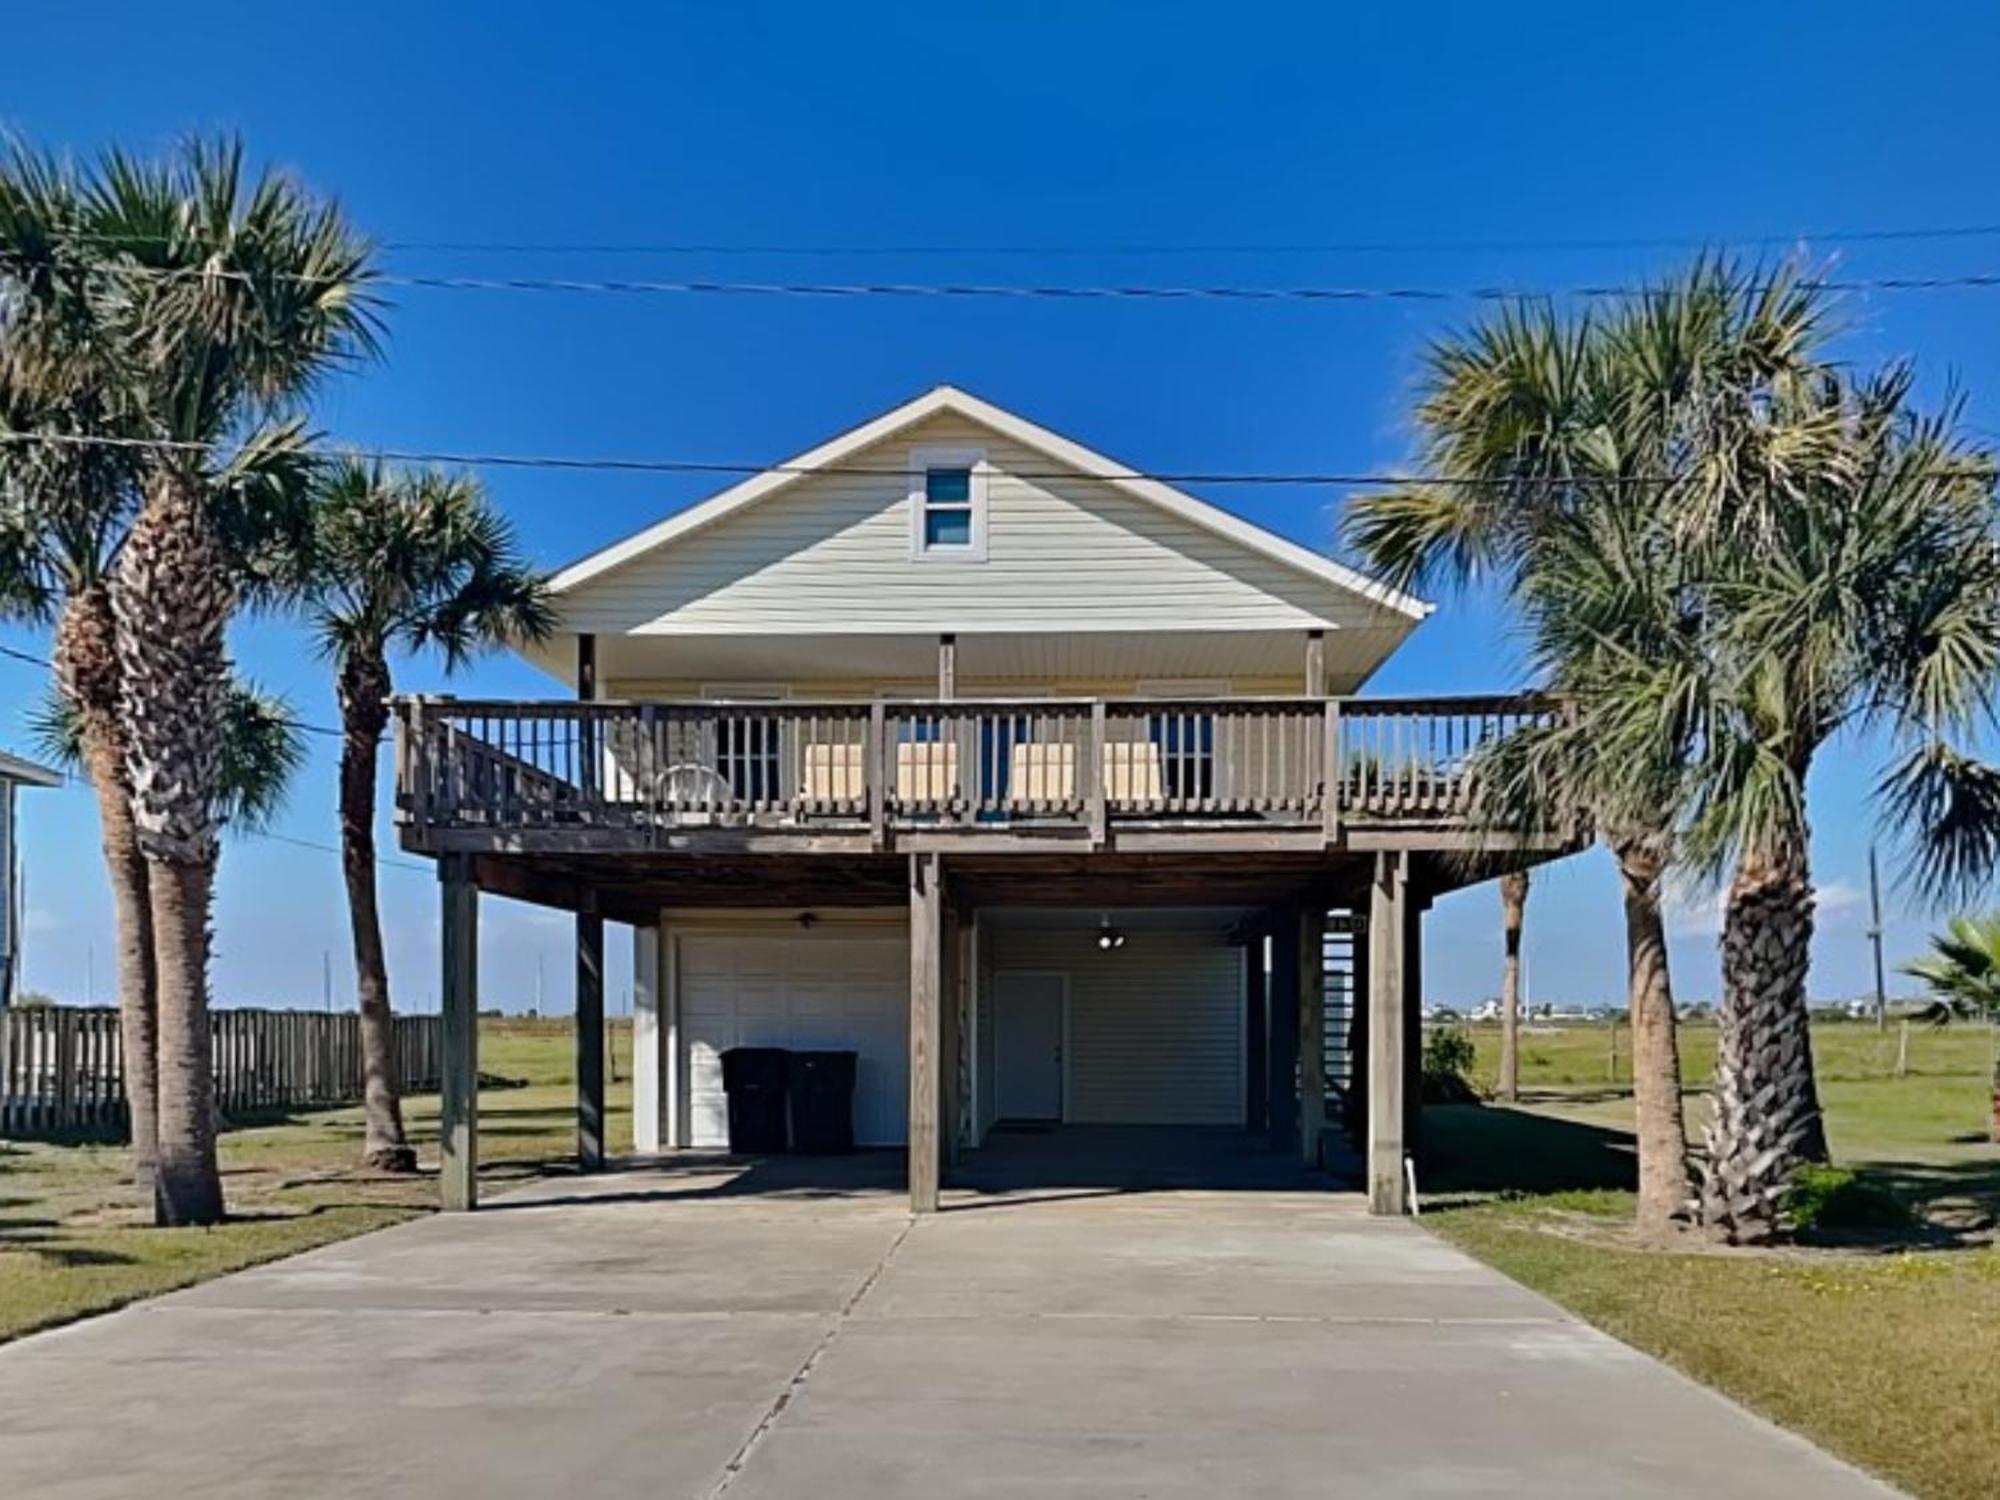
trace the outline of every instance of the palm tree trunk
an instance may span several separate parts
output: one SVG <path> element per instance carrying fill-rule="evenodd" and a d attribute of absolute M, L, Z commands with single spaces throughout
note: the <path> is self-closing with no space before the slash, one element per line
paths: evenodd
<path fill-rule="evenodd" d="M 123 1072 L 135 1187 L 150 1197 L 154 1190 L 157 1142 L 156 997 L 147 868 L 137 841 L 123 735 L 118 722 L 119 683 L 114 624 L 108 590 L 101 583 L 74 593 L 65 608 L 54 639 L 58 681 L 80 720 L 83 762 L 97 798 L 103 852 L 113 900 Z"/>
<path fill-rule="evenodd" d="M 381 656 L 352 652 L 344 659 L 337 688 L 344 723 L 340 775 L 340 810 L 343 861 L 356 970 L 364 1078 L 365 1124 L 363 1159 L 368 1166 L 384 1171 L 411 1172 L 416 1169 L 416 1154 L 407 1141 L 401 1110 L 393 1014 L 379 921 L 374 838 L 376 750 L 387 721 L 387 700 L 392 680 Z"/>
<path fill-rule="evenodd" d="M 1827 1155 L 1814 1076 L 1805 989 L 1812 924 L 1812 896 L 1802 840 L 1742 858 L 1728 892 L 1722 941 L 1723 999 L 1713 1113 L 1706 1139 L 1708 1159 L 1700 1200 L 1701 1222 L 1738 1242 L 1764 1242 L 1782 1228 L 1783 1198 L 1798 1167 Z"/>
<path fill-rule="evenodd" d="M 1993 1063 L 1990 1084 L 1990 1102 L 1989 1139 L 1995 1143 L 2000 1143 L 2000 1058 L 1996 1058 Z"/>
<path fill-rule="evenodd" d="M 1628 1006 L 1633 1034 L 1633 1067 L 1638 1156 L 1637 1226 L 1642 1236 L 1662 1237 L 1689 1204 L 1690 1190 L 1676 1023 L 1659 885 L 1663 861 L 1644 841 L 1624 841 L 1614 849 L 1622 880 L 1628 956 Z"/>
<path fill-rule="evenodd" d="M 1509 872 L 1501 878 L 1500 887 L 1503 915 L 1503 968 L 1501 1002 L 1501 1031 L 1498 1088 L 1499 1098 L 1508 1103 L 1517 1102 L 1519 1094 L 1519 1051 L 1521 944 L 1525 905 L 1529 888 L 1529 874 L 1522 870 Z"/>
<path fill-rule="evenodd" d="M 158 1160 L 156 1186 L 156 1220 L 166 1226 L 215 1224 L 225 1216 L 216 1147 L 216 1118 L 206 986 L 213 863 L 154 861 L 150 868 L 150 886 L 158 972 Z"/>
<path fill-rule="evenodd" d="M 218 846 L 222 717 L 227 685 L 225 630 L 235 601 L 230 569 L 208 516 L 198 478 L 169 470 L 157 476 L 126 540 L 113 589 L 125 737 L 136 831 L 147 865 L 156 977 L 158 1082 L 156 1220 L 164 1225 L 217 1223 L 225 1206 L 216 1155 L 208 991 L 211 905 Z"/>

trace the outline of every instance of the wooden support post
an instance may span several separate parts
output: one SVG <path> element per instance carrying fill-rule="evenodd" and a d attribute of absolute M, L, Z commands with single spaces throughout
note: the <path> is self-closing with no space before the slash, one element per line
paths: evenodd
<path fill-rule="evenodd" d="M 1397 1216 L 1407 1211 L 1404 1158 L 1405 1028 L 1404 1017 L 1405 987 L 1404 980 L 1408 855 L 1400 851 L 1377 854 L 1370 892 L 1369 933 L 1367 1175 L 1370 1213 Z"/>
<path fill-rule="evenodd" d="M 451 1212 L 477 1207 L 477 1013 L 478 1009 L 477 946 L 478 890 L 471 877 L 469 858 L 449 853 L 439 859 L 442 902 L 440 1190 L 441 1208 Z"/>
<path fill-rule="evenodd" d="M 594 909 L 576 914 L 575 1051 L 578 1168 L 587 1172 L 602 1171 L 606 1161 L 603 960 L 604 920 Z"/>
<path fill-rule="evenodd" d="M 909 1038 L 908 1174 L 911 1212 L 919 1214 L 935 1213 L 940 1198 L 940 1113 L 943 915 L 942 870 L 939 855 L 911 855 L 909 939 L 911 960 Z"/>
<path fill-rule="evenodd" d="M 893 751 L 889 746 L 886 704 L 878 698 L 870 706 L 864 753 L 864 771 L 872 848 L 885 850 L 888 840 L 887 817 L 888 788 L 893 782 Z"/>
<path fill-rule="evenodd" d="M 1288 908 L 1278 913 L 1271 932 L 1271 963 L 1269 991 L 1267 1114 L 1269 1142 L 1274 1150 L 1288 1152 L 1296 1149 L 1299 1139 L 1298 1055 L 1301 980 L 1299 912 Z"/>
<path fill-rule="evenodd" d="M 943 701 L 953 701 L 956 696 L 957 672 L 956 667 L 956 634 L 946 633 L 938 637 L 938 698 Z"/>
<path fill-rule="evenodd" d="M 1299 1136 L 1301 1161 L 1310 1168 L 1317 1168 L 1321 1161 L 1321 1138 L 1325 1125 L 1326 1080 L 1325 1057 L 1324 911 L 1316 904 L 1302 912 L 1299 925 L 1300 998 L 1298 1031 L 1301 1127 Z"/>
<path fill-rule="evenodd" d="M 1103 699 L 1097 699 L 1092 702 L 1088 743 L 1085 747 L 1083 774 L 1087 818 L 1092 848 L 1102 848 L 1108 836 L 1108 789 L 1106 785 L 1107 707 Z"/>
<path fill-rule="evenodd" d="M 1266 937 L 1260 928 L 1245 944 L 1246 1049 L 1245 1088 L 1245 1129 L 1253 1133 L 1265 1130 L 1269 1075 L 1267 1009 Z"/>
<path fill-rule="evenodd" d="M 1312 698 L 1324 697 L 1326 690 L 1326 680 L 1324 662 L 1324 632 L 1320 629 L 1311 629 L 1306 634 L 1304 670 L 1305 674 L 1305 696 Z"/>
<path fill-rule="evenodd" d="M 596 724 L 587 715 L 580 718 L 578 724 L 578 778 L 586 800 L 596 802 L 602 780 Z M 580 702 L 590 702 L 596 699 L 597 677 L 596 638 L 594 634 L 584 633 L 577 636 L 577 697 Z"/>
<path fill-rule="evenodd" d="M 1403 1017 L 1405 1030 L 1403 1107 L 1404 1111 L 1403 1148 L 1405 1156 L 1418 1159 L 1421 1151 L 1422 1096 L 1423 1002 L 1422 921 L 1430 900 L 1417 887 L 1414 856 L 1406 856 L 1405 922 L 1403 944 Z"/>

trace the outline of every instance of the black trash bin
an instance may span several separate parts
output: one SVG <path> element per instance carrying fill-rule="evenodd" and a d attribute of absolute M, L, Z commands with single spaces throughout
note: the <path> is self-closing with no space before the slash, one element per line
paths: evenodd
<path fill-rule="evenodd" d="M 857 1058 L 855 1051 L 796 1051 L 789 1054 L 789 1089 L 793 1150 L 807 1154 L 838 1154 L 854 1150 L 853 1107 Z"/>
<path fill-rule="evenodd" d="M 729 1148 L 733 1154 L 758 1154 L 783 1153 L 787 1148 L 787 1052 L 777 1048 L 741 1047 L 724 1050 L 721 1059 L 727 1104 Z"/>

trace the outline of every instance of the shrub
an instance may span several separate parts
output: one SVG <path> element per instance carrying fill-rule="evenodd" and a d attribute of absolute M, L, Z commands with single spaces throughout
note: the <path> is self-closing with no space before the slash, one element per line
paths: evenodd
<path fill-rule="evenodd" d="M 1477 1102 L 1477 1095 L 1469 1080 L 1475 1056 L 1474 1043 L 1467 1032 L 1455 1026 L 1433 1029 L 1425 1038 L 1421 1062 L 1421 1089 L 1423 1101 L 1427 1103 L 1462 1103 Z"/>
<path fill-rule="evenodd" d="M 1787 1211 L 1795 1230 L 1907 1229 L 1914 1223 L 1910 1208 L 1897 1196 L 1849 1169 L 1827 1166 L 1808 1166 L 1795 1177 L 1787 1199 Z"/>

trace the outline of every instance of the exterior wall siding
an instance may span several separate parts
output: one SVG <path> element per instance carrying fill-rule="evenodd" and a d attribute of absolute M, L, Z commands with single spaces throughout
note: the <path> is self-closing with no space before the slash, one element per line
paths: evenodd
<path fill-rule="evenodd" d="M 1052 462 L 958 416 L 938 416 L 878 444 L 831 473 L 808 479 L 673 545 L 645 554 L 576 589 L 563 600 L 566 631 L 710 634 L 995 632 L 1048 630 L 1054 605 L 1064 629 L 1099 630 L 1403 628 L 1408 624 L 1352 593 L 1268 559 L 1097 480 L 1051 478 Z M 936 446 L 983 448 L 994 471 L 988 487 L 987 561 L 912 560 L 906 470 L 911 449 Z"/>
<path fill-rule="evenodd" d="M 1107 955 L 1096 949 L 1094 932 L 1081 928 L 1039 930 L 1009 926 L 994 933 L 989 960 L 995 969 L 1059 970 L 1069 975 L 1066 1118 L 1073 1123 L 1221 1125 L 1241 1124 L 1244 1057 L 1243 952 L 1210 930 L 1132 930 L 1125 947 Z"/>

